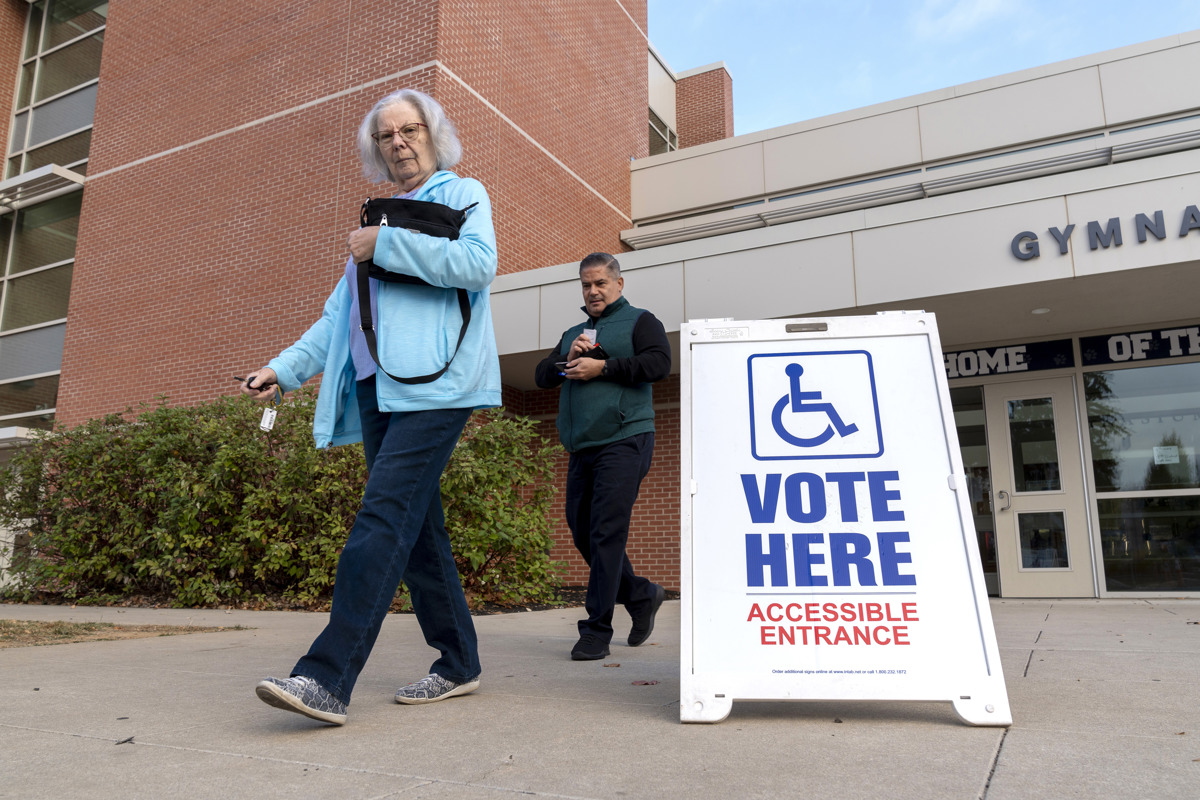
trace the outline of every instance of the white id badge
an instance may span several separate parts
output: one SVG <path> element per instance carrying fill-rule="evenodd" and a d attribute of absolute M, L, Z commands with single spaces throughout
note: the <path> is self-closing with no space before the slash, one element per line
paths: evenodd
<path fill-rule="evenodd" d="M 260 423 L 260 429 L 268 433 L 273 427 L 275 423 L 277 412 L 274 408 L 265 408 Z"/>

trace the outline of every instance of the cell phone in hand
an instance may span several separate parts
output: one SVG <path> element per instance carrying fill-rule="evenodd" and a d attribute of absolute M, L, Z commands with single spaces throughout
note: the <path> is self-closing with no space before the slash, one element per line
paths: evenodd
<path fill-rule="evenodd" d="M 597 343 L 590 349 L 584 352 L 583 357 L 600 359 L 604 360 L 609 358 L 609 354 L 604 350 L 603 346 Z"/>

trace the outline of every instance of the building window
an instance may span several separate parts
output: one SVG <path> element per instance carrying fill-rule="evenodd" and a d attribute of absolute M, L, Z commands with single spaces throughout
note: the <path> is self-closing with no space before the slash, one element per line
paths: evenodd
<path fill-rule="evenodd" d="M 52 162 L 81 173 L 85 171 L 94 111 L 108 3 L 94 0 L 40 0 L 30 7 L 5 177 L 10 178 Z"/>
<path fill-rule="evenodd" d="M 678 149 L 678 141 L 676 133 L 653 110 L 649 108 L 649 152 L 651 156 L 674 151 Z"/>
<path fill-rule="evenodd" d="M 63 343 L 83 191 L 67 183 L 53 192 L 7 203 L 0 215 L 0 426 L 51 427 L 56 407 Z M 6 185 L 38 177 L 30 173 L 53 164 L 81 174 L 86 173 L 108 3 L 91 0 L 40 0 L 30 5 L 5 172 Z"/>
<path fill-rule="evenodd" d="M 0 426 L 51 427 L 55 406 L 82 193 L 78 191 L 0 217 L 0 253 L 5 267 L 0 282 Z"/>
<path fill-rule="evenodd" d="M 1200 362 L 1084 373 L 1094 480 L 1099 494 L 1098 507 L 1107 591 L 1200 591 L 1200 476 L 1196 457 L 1200 448 Z"/>

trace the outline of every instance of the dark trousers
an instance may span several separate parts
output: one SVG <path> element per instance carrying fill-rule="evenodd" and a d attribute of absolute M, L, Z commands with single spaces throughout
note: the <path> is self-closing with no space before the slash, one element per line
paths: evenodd
<path fill-rule="evenodd" d="M 442 653 L 430 670 L 454 682 L 465 682 L 480 675 L 476 635 L 446 532 L 440 493 L 440 477 L 471 413 L 470 408 L 389 413 L 378 410 L 374 377 L 358 382 L 357 393 L 363 425 L 364 447 L 369 474 L 362 505 L 338 562 L 330 621 L 291 674 L 313 677 L 341 701 L 348 703 L 357 679 L 374 644 L 401 580 L 408 586 L 415 614 L 427 643 Z"/>
<path fill-rule="evenodd" d="M 654 599 L 654 583 L 635 574 L 626 553 L 631 513 L 639 492 L 640 484 L 650 468 L 654 446 L 654 432 L 646 432 L 600 447 L 582 449 L 570 455 L 566 491 L 566 517 L 576 547 L 590 567 L 586 599 L 588 618 L 578 623 L 580 635 L 591 633 L 606 642 L 610 642 L 613 634 L 612 622 L 615 605 L 619 603 L 631 610 Z"/>

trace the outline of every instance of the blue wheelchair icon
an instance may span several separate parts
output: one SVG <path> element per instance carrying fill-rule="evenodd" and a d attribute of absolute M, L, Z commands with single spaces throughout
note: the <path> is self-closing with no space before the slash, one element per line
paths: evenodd
<path fill-rule="evenodd" d="M 798 447 L 813 447 L 821 445 L 833 437 L 835 432 L 843 438 L 858 431 L 857 424 L 845 424 L 831 402 L 814 402 L 822 399 L 822 393 L 818 391 L 801 392 L 800 377 L 804 371 L 803 367 L 796 362 L 785 366 L 785 372 L 789 378 L 790 392 L 782 396 L 773 408 L 771 419 L 775 431 L 781 439 Z M 783 423 L 783 411 L 790 404 L 792 413 L 825 413 L 830 422 L 822 433 L 808 438 L 796 436 L 787 431 Z"/>

